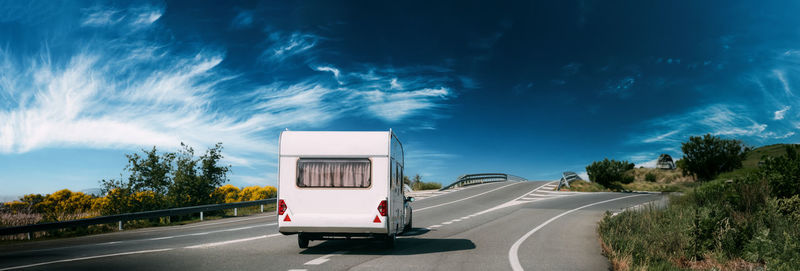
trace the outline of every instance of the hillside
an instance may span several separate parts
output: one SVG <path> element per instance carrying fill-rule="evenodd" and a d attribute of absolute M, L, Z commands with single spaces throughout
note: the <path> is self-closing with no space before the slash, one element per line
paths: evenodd
<path fill-rule="evenodd" d="M 751 151 L 743 163 L 743 168 L 757 168 L 759 160 L 760 162 L 763 156 L 771 156 L 776 157 L 786 155 L 785 146 L 790 145 L 797 145 L 795 144 L 774 144 L 770 145 L 759 147 Z"/>

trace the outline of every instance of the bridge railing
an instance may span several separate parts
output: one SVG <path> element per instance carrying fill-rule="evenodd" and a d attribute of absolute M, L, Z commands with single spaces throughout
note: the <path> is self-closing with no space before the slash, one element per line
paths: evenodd
<path fill-rule="evenodd" d="M 104 224 L 109 224 L 118 223 L 118 230 L 122 230 L 123 222 L 128 221 L 154 218 L 184 215 L 198 213 L 200 214 L 200 219 L 203 220 L 203 212 L 229 209 L 233 209 L 236 215 L 238 208 L 262 205 L 261 206 L 262 213 L 265 204 L 276 203 L 276 198 L 269 199 L 241 202 L 195 206 L 130 213 L 97 217 L 82 219 L 65 221 L 44 223 L 10 227 L 0 228 L 0 236 L 5 235 L 22 234 L 27 233 L 30 240 L 30 232 L 35 232 L 58 229 Z"/>
<path fill-rule="evenodd" d="M 486 183 L 508 181 L 526 181 L 526 179 L 518 176 L 502 173 L 481 173 L 479 174 L 468 174 L 460 176 L 458 178 L 456 181 L 449 185 L 440 189 L 440 191 L 457 187 L 461 187 L 470 185 Z"/>

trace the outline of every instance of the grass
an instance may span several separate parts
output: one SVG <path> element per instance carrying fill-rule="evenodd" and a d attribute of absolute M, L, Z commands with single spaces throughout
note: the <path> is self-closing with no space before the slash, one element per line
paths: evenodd
<path fill-rule="evenodd" d="M 770 145 L 755 150 L 749 154 L 743 168 L 719 175 L 715 180 L 703 183 L 685 182 L 687 190 L 684 196 L 671 196 L 669 204 L 662 209 L 651 208 L 642 210 L 624 212 L 614 216 L 608 214 L 599 222 L 598 231 L 602 248 L 615 270 L 796 270 L 800 263 L 800 210 L 800 196 L 780 199 L 770 194 L 770 185 L 758 173 L 758 163 L 763 155 L 785 155 L 783 145 Z"/>
<path fill-rule="evenodd" d="M 576 180 L 571 182 L 569 188 L 563 187 L 560 191 L 567 191 L 590 192 L 601 192 L 612 191 L 606 188 L 601 185 L 594 182 L 590 182 L 583 180 Z"/>
<path fill-rule="evenodd" d="M 43 240 L 74 237 L 102 233 L 113 232 L 118 230 L 118 226 L 115 222 L 114 224 L 102 224 L 70 229 L 63 229 L 30 233 L 33 240 Z M 200 222 L 199 213 L 184 216 L 166 217 L 160 218 L 129 221 L 124 221 L 123 226 L 124 230 L 153 227 L 184 225 Z M 6 214 L 0 214 L 0 223 L 4 227 L 31 224 L 29 223 L 22 223 L 31 219 L 36 219 L 36 214 Z M 214 220 L 223 218 L 234 217 L 234 209 L 227 209 L 218 211 L 208 212 L 204 213 L 204 220 Z M 12 235 L 0 236 L 0 244 L 23 242 L 27 241 L 27 234 Z M 260 206 L 252 206 L 237 209 L 237 216 L 246 216 L 260 213 Z M 275 210 L 275 204 L 264 204 L 264 212 L 270 212 Z M 20 221 L 21 224 L 4 224 L 8 221 Z"/>
<path fill-rule="evenodd" d="M 751 151 L 743 162 L 743 168 L 757 168 L 759 161 L 761 161 L 763 156 L 770 156 L 775 157 L 782 156 L 786 155 L 785 146 L 791 144 L 772 144 L 774 145 L 763 146 L 755 149 Z"/>
<path fill-rule="evenodd" d="M 666 192 L 684 192 L 688 191 L 697 184 L 693 176 L 684 176 L 680 170 L 666 170 L 647 168 L 639 168 L 628 171 L 628 174 L 634 175 L 634 182 L 627 184 L 621 184 L 617 183 L 616 189 L 610 189 L 596 183 L 581 180 L 570 182 L 570 188 L 566 189 L 562 189 L 562 191 L 596 192 L 609 191 L 643 191 Z M 651 176 L 651 181 L 647 180 L 647 175 Z"/>

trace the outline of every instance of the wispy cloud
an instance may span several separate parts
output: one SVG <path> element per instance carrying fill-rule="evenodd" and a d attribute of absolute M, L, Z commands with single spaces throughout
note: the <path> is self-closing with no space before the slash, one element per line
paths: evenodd
<path fill-rule="evenodd" d="M 268 36 L 272 44 L 264 53 L 264 56 L 268 59 L 275 61 L 282 61 L 290 57 L 307 51 L 312 48 L 317 44 L 319 37 L 312 34 L 296 32 L 290 34 L 286 34 L 279 32 L 273 32 Z"/>
<path fill-rule="evenodd" d="M 791 110 L 791 106 L 784 106 L 783 108 L 779 110 L 774 112 L 774 116 L 773 119 L 776 120 L 780 120 L 784 119 L 786 111 L 787 112 L 790 108 Z"/>
<path fill-rule="evenodd" d="M 121 24 L 126 24 L 133 27 L 138 27 L 149 26 L 161 17 L 164 11 L 164 7 L 150 6 L 144 6 L 121 9 L 113 7 L 101 6 L 94 6 L 96 7 L 88 8 L 83 10 L 84 16 L 81 22 L 81 26 L 98 27 L 102 27 L 115 26 Z"/>

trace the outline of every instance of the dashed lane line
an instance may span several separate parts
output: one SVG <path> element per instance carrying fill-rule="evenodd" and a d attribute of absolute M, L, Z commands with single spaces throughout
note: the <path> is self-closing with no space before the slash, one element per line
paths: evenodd
<path fill-rule="evenodd" d="M 564 212 L 556 216 L 551 218 L 543 223 L 534 228 L 521 237 L 513 244 L 509 250 L 508 254 L 509 260 L 511 266 L 513 271 L 520 271 L 524 270 L 521 265 L 519 261 L 518 255 L 518 251 L 520 246 L 526 239 L 539 230 L 545 226 L 559 218 L 578 210 L 596 205 L 601 204 L 632 197 L 643 196 L 641 195 L 633 195 L 617 198 L 601 201 L 589 204 Z"/>
<path fill-rule="evenodd" d="M 319 265 L 326 262 L 330 260 L 330 256 L 331 257 L 338 255 L 341 255 L 347 252 L 348 251 L 338 251 L 333 253 L 325 255 L 307 262 L 303 265 Z"/>

